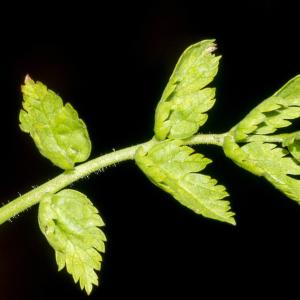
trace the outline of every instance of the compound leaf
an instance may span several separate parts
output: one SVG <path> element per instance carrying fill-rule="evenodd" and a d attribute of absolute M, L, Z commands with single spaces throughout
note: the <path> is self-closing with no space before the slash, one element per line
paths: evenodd
<path fill-rule="evenodd" d="M 25 132 L 30 134 L 41 154 L 46 157 L 56 165 L 63 169 L 72 169 L 75 163 L 85 161 L 89 157 L 91 150 L 91 144 L 86 126 L 83 121 L 79 118 L 75 109 L 68 103 L 64 106 L 62 99 L 55 93 L 40 82 L 35 82 L 26 75 L 25 83 L 22 87 L 23 99 L 23 108 L 20 113 L 20 128 Z"/>
<path fill-rule="evenodd" d="M 206 175 L 195 173 L 203 170 L 211 161 L 200 154 L 195 154 L 193 149 L 187 146 L 184 146 L 180 140 L 167 140 L 161 142 L 146 151 L 142 146 L 138 149 L 135 157 L 137 164 L 140 168 L 153 183 L 170 194 L 183 205 L 193 210 L 193 211 L 206 217 L 233 224 L 235 224 L 234 215 L 230 210 L 229 201 L 221 200 L 229 195 L 224 186 L 218 185 L 216 180 Z"/>
<path fill-rule="evenodd" d="M 264 101 L 256 107 L 240 122 L 239 122 L 235 128 L 235 141 L 241 141 L 246 139 L 249 134 L 253 135 L 254 134 L 258 135 L 274 133 L 277 129 L 289 126 L 291 124 L 290 120 L 300 117 L 300 74 L 289 81 L 278 91 L 272 96 Z"/>
<path fill-rule="evenodd" d="M 211 109 L 215 102 L 215 89 L 211 88 L 202 89 L 211 82 L 217 73 L 220 56 L 215 56 L 212 52 L 217 48 L 213 40 L 204 40 L 193 45 L 186 49 L 180 58 L 174 70 L 164 91 L 161 99 L 157 107 L 155 117 L 155 135 L 157 139 L 162 140 L 169 138 L 182 139 L 190 137 L 196 133 L 199 129 L 207 120 L 207 116 L 206 112 Z"/>
<path fill-rule="evenodd" d="M 94 270 L 100 270 L 102 258 L 100 252 L 105 252 L 105 245 L 106 237 L 99 227 L 103 226 L 104 223 L 91 201 L 83 194 L 77 191 L 69 189 L 65 189 L 55 194 L 46 194 L 40 203 L 38 216 L 39 224 L 41 230 L 54 250 L 59 271 L 66 266 L 67 270 L 73 277 L 76 284 L 79 281 L 81 289 L 85 289 L 88 295 L 91 293 L 93 285 L 98 285 L 98 277 Z"/>
<path fill-rule="evenodd" d="M 289 152 L 273 143 L 265 143 L 262 141 L 254 141 L 246 144 L 240 147 L 234 140 L 233 136 L 229 134 L 224 140 L 224 150 L 225 154 L 241 167 L 255 174 L 256 175 L 265 177 L 269 182 L 284 193 L 290 198 L 299 202 L 300 202 L 300 181 L 288 175 L 300 175 L 300 167 L 293 158 L 289 156 Z"/>

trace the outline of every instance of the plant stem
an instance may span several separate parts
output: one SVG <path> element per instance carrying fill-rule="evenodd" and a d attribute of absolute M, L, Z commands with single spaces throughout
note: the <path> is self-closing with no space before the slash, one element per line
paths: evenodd
<path fill-rule="evenodd" d="M 96 171 L 125 160 L 133 159 L 135 152 L 140 145 L 134 146 L 115 151 L 88 161 L 82 164 L 77 166 L 72 170 L 64 172 L 51 180 L 21 196 L 10 202 L 4 206 L 0 208 L 0 224 L 1 224 L 23 211 L 35 204 L 37 204 L 46 193 L 55 193 L 72 183 L 79 179 L 84 177 Z"/>
<path fill-rule="evenodd" d="M 147 142 L 121 149 L 98 157 L 76 166 L 73 170 L 66 171 L 38 187 L 17 198 L 0 208 L 0 224 L 1 224 L 15 216 L 21 212 L 38 203 L 46 193 L 55 193 L 81 178 L 82 178 L 94 172 L 123 161 L 134 159 L 135 152 L 140 146 L 149 147 L 159 142 L 155 138 Z M 200 134 L 184 141 L 187 144 L 193 145 L 198 144 L 212 144 L 222 146 L 225 134 Z"/>
<path fill-rule="evenodd" d="M 222 148 L 223 144 L 224 138 L 227 133 L 222 133 L 224 134 L 198 134 L 194 136 L 191 138 L 184 140 L 185 143 L 189 145 L 204 144 L 211 144 L 219 146 L 221 146 Z"/>

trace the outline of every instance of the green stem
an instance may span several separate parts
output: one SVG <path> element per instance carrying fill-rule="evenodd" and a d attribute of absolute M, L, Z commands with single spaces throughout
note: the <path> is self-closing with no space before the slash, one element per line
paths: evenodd
<path fill-rule="evenodd" d="M 84 177 L 96 171 L 117 163 L 123 161 L 133 159 L 135 152 L 140 145 L 130 147 L 126 148 L 116 151 L 110 153 L 88 161 L 82 164 L 77 166 L 71 171 L 66 171 L 49 181 L 25 194 L 19 197 L 0 208 L 0 224 L 1 224 L 23 211 L 32 206 L 38 203 L 41 199 L 46 193 L 55 193 L 72 183 L 79 179 Z"/>
<path fill-rule="evenodd" d="M 200 134 L 196 135 L 191 138 L 184 140 L 185 143 L 189 145 L 204 144 L 211 144 L 223 147 L 224 138 L 227 133 L 222 133 L 224 134 Z"/>
<path fill-rule="evenodd" d="M 142 146 L 149 147 L 159 142 L 154 139 L 150 140 L 150 141 L 109 153 L 88 161 L 77 166 L 72 171 L 66 171 L 49 181 L 38 187 L 17 198 L 0 208 L 0 224 L 1 224 L 15 216 L 30 207 L 38 203 L 46 193 L 55 193 L 81 178 L 104 168 L 126 160 L 132 160 L 138 147 Z M 196 144 L 212 144 L 222 146 L 225 134 L 200 134 L 185 140 L 185 144 L 195 145 Z"/>

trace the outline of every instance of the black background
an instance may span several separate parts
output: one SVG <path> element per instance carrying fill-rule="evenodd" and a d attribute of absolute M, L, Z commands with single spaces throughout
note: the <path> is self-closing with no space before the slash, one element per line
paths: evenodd
<path fill-rule="evenodd" d="M 218 52 L 223 56 L 215 83 L 217 90 L 217 101 L 203 130 L 205 132 L 225 132 L 245 115 L 251 108 L 270 95 L 292 77 L 300 72 L 299 13 L 294 1 L 213 1 L 181 2 L 171 1 L 112 4 L 71 3 L 69 7 L 54 3 L 25 4 L 2 10 L 0 34 L 1 160 L 0 200 L 3 204 L 55 176 L 61 172 L 38 153 L 29 137 L 18 129 L 18 115 L 21 104 L 20 85 L 28 72 L 33 79 L 42 81 L 73 105 L 87 124 L 93 144 L 93 157 L 127 146 L 146 141 L 152 137 L 153 119 L 156 104 L 179 56 L 187 46 L 205 38 L 217 38 Z M 157 297 L 170 297 L 184 293 L 184 299 L 211 299 L 221 295 L 243 299 L 245 296 L 298 291 L 300 209 L 297 203 L 290 200 L 265 181 L 240 169 L 223 156 L 222 150 L 213 146 L 200 146 L 196 148 L 215 161 L 205 170 L 228 188 L 233 209 L 236 213 L 237 226 L 232 226 L 198 216 L 180 205 L 168 195 L 154 187 L 136 167 L 133 162 L 125 162 L 100 174 L 75 183 L 73 187 L 87 194 L 99 209 L 106 223 L 105 232 L 108 238 L 107 250 L 100 276 L 101 286 L 95 289 L 89 299 L 112 299 L 117 296 L 143 299 L 148 296 Z M 53 251 L 39 231 L 37 223 L 37 206 L 1 226 L 0 235 L 0 299 L 54 299 L 59 296 L 82 300 L 87 298 L 72 281 L 65 271 L 57 272 Z"/>

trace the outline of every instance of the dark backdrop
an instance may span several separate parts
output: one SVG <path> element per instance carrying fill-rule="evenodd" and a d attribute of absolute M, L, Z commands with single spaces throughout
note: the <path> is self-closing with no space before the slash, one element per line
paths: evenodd
<path fill-rule="evenodd" d="M 217 38 L 218 52 L 223 56 L 215 83 L 217 87 L 217 101 L 202 131 L 223 133 L 241 119 L 251 108 L 270 95 L 292 77 L 300 72 L 299 13 L 294 1 L 199 1 L 195 2 L 185 1 L 165 1 L 134 4 L 100 3 L 94 5 L 86 1 L 66 7 L 54 2 L 18 5 L 1 11 L 0 45 L 1 129 L 1 161 L 0 200 L 2 205 L 61 172 L 39 154 L 29 137 L 18 129 L 18 115 L 21 104 L 20 85 L 27 73 L 46 84 L 74 106 L 87 124 L 93 144 L 92 157 L 123 147 L 145 141 L 153 136 L 153 116 L 157 102 L 179 56 L 187 46 L 204 38 Z M 221 295 L 242 299 L 250 294 L 259 295 L 273 292 L 298 290 L 300 209 L 298 205 L 273 188 L 270 184 L 240 169 L 223 156 L 221 149 L 201 146 L 196 148 L 214 160 L 207 171 L 228 188 L 233 209 L 236 213 L 237 227 L 232 226 L 198 216 L 180 205 L 168 195 L 154 187 L 132 162 L 125 162 L 100 174 L 75 183 L 73 187 L 87 194 L 99 209 L 106 223 L 105 232 L 108 238 L 107 250 L 100 276 L 100 287 L 95 289 L 89 299 L 113 299 L 117 296 L 140 299 L 163 296 L 167 298 L 184 293 L 184 299 L 213 299 Z M 53 251 L 38 230 L 36 206 L 11 221 L 0 226 L 0 299 L 54 299 L 59 296 L 71 299 L 87 299 L 65 271 L 57 273 Z"/>

